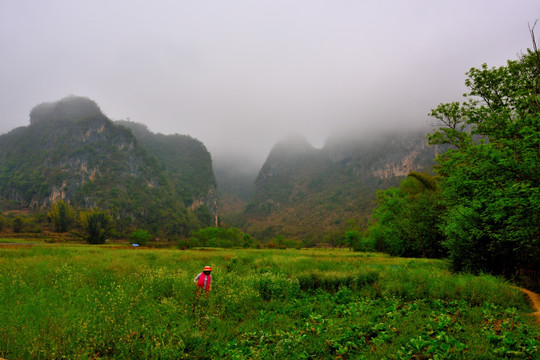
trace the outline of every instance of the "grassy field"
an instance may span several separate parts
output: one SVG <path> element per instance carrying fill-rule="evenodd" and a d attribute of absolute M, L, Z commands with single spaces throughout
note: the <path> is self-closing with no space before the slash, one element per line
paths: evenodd
<path fill-rule="evenodd" d="M 331 250 L 158 250 L 66 245 L 0 246 L 0 359 L 195 359 L 531 359 L 540 358 L 540 330 L 529 314 L 532 310 L 520 291 L 494 277 L 449 274 L 445 261 L 395 258 L 379 254 Z M 213 287 L 208 299 L 195 297 L 193 279 L 206 264 L 213 267 Z"/>
<path fill-rule="evenodd" d="M 36 240 L 32 239 L 31 240 L 18 238 L 0 238 L 0 244 L 11 244 L 18 243 L 22 244 L 27 243 L 41 243 L 44 241 L 40 240 Z"/>

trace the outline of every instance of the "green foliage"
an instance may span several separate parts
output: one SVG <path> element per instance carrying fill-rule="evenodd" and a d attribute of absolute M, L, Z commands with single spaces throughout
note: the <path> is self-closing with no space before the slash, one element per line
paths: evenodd
<path fill-rule="evenodd" d="M 214 173 L 212 167 L 212 161 L 211 156 L 203 143 L 187 135 L 174 134 L 174 135 L 155 134 L 151 132 L 144 125 L 128 121 L 117 121 L 116 123 L 130 129 L 133 133 L 139 142 L 148 152 L 152 156 L 159 162 L 167 177 L 170 180 L 175 192 L 180 195 L 184 203 L 189 205 L 196 199 L 200 199 L 206 196 L 211 188 L 215 187 L 216 183 Z M 203 221 L 204 226 L 212 223 L 207 223 Z"/>
<path fill-rule="evenodd" d="M 209 226 L 214 225 L 214 218 L 210 212 L 207 206 L 202 205 L 195 209 L 194 213 L 201 225 L 201 227 Z"/>
<path fill-rule="evenodd" d="M 13 219 L 12 227 L 14 233 L 19 233 L 23 231 L 25 226 L 25 222 L 23 218 L 18 216 Z"/>
<path fill-rule="evenodd" d="M 411 154 L 412 166 L 422 171 L 429 170 L 434 163 L 436 148 L 422 145 L 427 143 L 424 132 L 412 131 L 408 133 L 360 134 L 352 134 L 330 138 L 322 149 L 315 149 L 301 139 L 291 143 L 279 143 L 272 149 L 255 182 L 255 189 L 251 200 L 240 220 L 236 224 L 263 241 L 270 241 L 277 233 L 296 240 L 308 238 L 317 243 L 323 243 L 335 246 L 347 246 L 343 234 L 349 229 L 345 221 L 351 219 L 358 223 L 357 230 L 364 230 L 367 218 L 373 209 L 376 190 L 398 185 L 404 175 L 391 171 L 384 171 L 383 168 L 394 168 L 407 154 Z"/>
<path fill-rule="evenodd" d="M 34 107 L 30 113 L 30 121 L 34 126 L 40 122 L 51 122 L 61 120 L 75 120 L 99 116 L 103 115 L 101 110 L 95 102 L 85 97 L 69 96 L 57 102 L 49 103 L 43 103 Z"/>
<path fill-rule="evenodd" d="M 0 262 L 11 266 L 0 266 L 0 357 L 8 359 L 87 359 L 91 358 L 120 359 L 144 358 L 149 359 L 377 359 L 538 359 L 540 331 L 529 314 L 530 307 L 517 289 L 492 276 L 449 273 L 446 262 L 438 260 L 393 258 L 380 254 L 322 250 L 219 250 L 213 251 L 141 250 L 86 246 L 41 246 L 29 248 L 0 248 Z M 208 298 L 194 296 L 193 278 L 205 264 L 213 267 L 212 289 Z M 302 291 L 301 284 L 313 274 L 317 283 Z"/>
<path fill-rule="evenodd" d="M 359 231 L 357 230 L 347 230 L 345 234 L 345 241 L 348 247 L 352 249 L 356 248 L 358 246 L 360 239 L 361 235 Z"/>
<path fill-rule="evenodd" d="M 196 200 L 208 204 L 214 204 L 210 194 L 215 184 L 210 155 L 202 143 L 187 136 L 159 136 L 146 131 L 149 141 L 135 137 L 130 129 L 117 125 L 105 116 L 94 102 L 88 99 L 76 97 L 69 97 L 53 103 L 37 105 L 31 112 L 31 122 L 29 126 L 21 127 L 0 136 L 0 202 L 30 209 L 50 207 L 53 198 L 60 192 L 64 200 L 76 208 L 86 209 L 98 207 L 107 211 L 115 220 L 115 228 L 125 236 L 137 228 L 144 228 L 161 237 L 187 236 L 191 231 L 207 225 L 212 210 L 201 207 L 193 213 L 185 207 Z M 57 232 L 67 228 L 58 218 L 59 214 L 50 214 L 59 221 L 54 226 Z"/>
<path fill-rule="evenodd" d="M 144 246 L 147 245 L 151 237 L 150 233 L 148 231 L 141 229 L 136 229 L 135 231 L 131 232 L 130 236 L 129 234 L 129 239 L 131 243 L 139 244 Z"/>
<path fill-rule="evenodd" d="M 378 281 L 379 273 L 375 271 L 365 271 L 356 273 L 348 272 L 325 272 L 311 271 L 297 275 L 299 286 L 302 291 L 310 291 L 320 289 L 328 292 L 335 293 L 343 287 L 347 287 L 355 290 L 359 290 L 364 286 L 373 284 Z"/>
<path fill-rule="evenodd" d="M 61 233 L 68 231 L 73 223 L 75 216 L 73 208 L 67 203 L 61 200 L 54 204 L 50 212 L 46 213 L 53 224 L 54 231 Z"/>
<path fill-rule="evenodd" d="M 239 229 L 235 228 L 208 227 L 195 231 L 190 238 L 189 242 L 191 246 L 214 247 L 228 248 L 235 247 L 248 247 L 253 246 L 254 240 L 250 235 L 242 233 Z"/>
<path fill-rule="evenodd" d="M 540 59 L 537 53 L 529 51 L 515 61 L 508 61 L 505 67 L 489 68 L 484 64 L 478 69 L 473 67 L 467 74 L 466 84 L 469 90 L 463 103 L 441 104 L 430 113 L 439 121 L 440 126 L 438 130 L 429 135 L 431 144 L 450 144 L 454 147 L 438 157 L 439 166 L 437 170 L 443 179 L 441 185 L 444 200 L 449 209 L 445 216 L 442 228 L 447 239 L 445 243 L 455 270 L 485 271 L 512 277 L 523 271 L 537 271 L 540 267 L 540 151 Z"/>
<path fill-rule="evenodd" d="M 411 171 L 408 175 L 408 177 L 411 177 L 418 181 L 426 190 L 433 191 L 437 191 L 438 189 L 437 178 L 430 175 L 430 174 L 418 172 L 416 171 Z"/>
<path fill-rule="evenodd" d="M 242 237 L 242 247 L 245 248 L 250 248 L 254 246 L 255 242 L 255 240 L 251 235 L 247 234 L 243 234 Z"/>
<path fill-rule="evenodd" d="M 401 182 L 399 187 L 377 192 L 377 206 L 373 213 L 373 218 L 377 221 L 370 226 L 358 244 L 357 249 L 372 249 L 398 256 L 423 257 L 441 257 L 445 255 L 442 244 L 444 237 L 438 228 L 446 209 L 442 204 L 441 195 L 438 189 L 436 178 L 426 173 L 419 173 L 415 172 Z"/>
<path fill-rule="evenodd" d="M 112 220 L 110 216 L 106 213 L 97 209 L 95 209 L 90 211 L 81 213 L 81 224 L 83 229 L 85 241 L 89 244 L 104 244 L 105 242 L 111 234 L 112 230 Z"/>

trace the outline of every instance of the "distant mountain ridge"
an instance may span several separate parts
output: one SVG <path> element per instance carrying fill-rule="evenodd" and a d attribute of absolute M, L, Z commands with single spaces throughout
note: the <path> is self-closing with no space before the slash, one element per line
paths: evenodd
<path fill-rule="evenodd" d="M 226 225 L 236 226 L 262 240 L 270 240 L 280 235 L 293 238 L 320 241 L 351 226 L 363 227 L 373 208 L 376 190 L 395 185 L 411 171 L 431 171 L 438 148 L 426 145 L 425 130 L 398 133 L 392 132 L 330 137 L 322 149 L 315 148 L 300 136 L 289 136 L 275 145 L 256 176 L 252 164 L 228 158 L 222 153 L 218 164 L 212 164 L 212 157 L 202 142 L 187 135 L 166 135 L 153 133 L 144 125 L 127 121 L 110 121 L 96 103 L 86 98 L 69 97 L 56 102 L 37 105 L 30 113 L 30 125 L 18 128 L 0 136 L 0 210 L 11 208 L 46 210 L 60 198 L 81 209 L 98 207 L 112 214 L 120 230 L 125 232 L 138 227 L 166 236 L 188 236 L 191 230 L 217 224 L 222 215 Z"/>
<path fill-rule="evenodd" d="M 15 206 L 32 209 L 45 209 L 59 199 L 63 199 L 78 207 L 85 208 L 99 207 L 108 211 L 117 219 L 121 228 L 127 229 L 142 225 L 155 233 L 172 234 L 187 234 L 190 229 L 214 223 L 217 216 L 216 200 L 213 196 L 216 190 L 210 155 L 202 143 L 190 137 L 156 135 L 146 131 L 137 132 L 113 122 L 104 115 L 97 104 L 90 99 L 72 96 L 56 102 L 37 105 L 30 113 L 30 126 L 20 127 L 0 136 L 0 200 L 4 208 Z M 156 150 L 161 141 L 163 150 Z M 175 166 L 175 162 L 181 165 L 182 170 Z"/>
<path fill-rule="evenodd" d="M 299 239 L 321 240 L 323 236 L 346 229 L 349 221 L 359 226 L 364 225 L 373 207 L 376 191 L 395 185 L 411 171 L 431 171 L 438 149 L 427 144 L 424 130 L 403 133 L 389 132 L 378 134 L 368 134 L 361 136 L 332 136 L 322 149 L 313 148 L 306 140 L 299 137 L 290 137 L 279 142 L 274 146 L 256 178 L 254 194 L 239 223 L 247 231 L 262 239 L 271 239 L 276 236 L 281 235 Z"/>

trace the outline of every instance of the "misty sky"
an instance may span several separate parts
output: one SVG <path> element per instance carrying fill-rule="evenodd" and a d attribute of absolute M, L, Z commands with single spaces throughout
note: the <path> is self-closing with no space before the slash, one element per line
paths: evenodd
<path fill-rule="evenodd" d="M 366 130 L 380 126 L 407 127 L 428 123 L 427 113 L 439 103 L 460 99 L 464 89 L 465 72 L 486 62 L 491 66 L 500 66 L 531 46 L 527 25 L 540 18 L 540 1 L 536 0 L 324 0 L 193 0 L 149 1 L 127 0 L 0 0 L 0 133 L 28 124 L 30 109 L 39 103 L 58 100 L 69 95 L 85 96 L 95 101 L 110 119 L 128 119 L 145 124 L 154 132 L 188 134 L 202 141 L 216 158 L 220 152 L 239 153 L 262 162 L 276 141 L 292 133 L 303 135 L 318 148 L 334 130 L 353 126 Z M 536 34 L 540 39 L 540 22 Z"/>

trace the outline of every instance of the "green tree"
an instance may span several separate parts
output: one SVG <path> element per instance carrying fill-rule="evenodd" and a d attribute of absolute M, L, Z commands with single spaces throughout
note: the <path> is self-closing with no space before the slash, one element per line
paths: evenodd
<path fill-rule="evenodd" d="M 505 66 L 489 68 L 485 63 L 478 69 L 473 67 L 467 74 L 466 85 L 469 90 L 463 103 L 455 102 L 440 105 L 429 114 L 439 121 L 439 129 L 428 135 L 431 144 L 451 144 L 450 149 L 438 157 L 439 166 L 437 171 L 443 178 L 441 185 L 443 197 L 449 209 L 441 226 L 447 238 L 445 245 L 448 249 L 453 266 L 457 270 L 484 271 L 513 277 L 523 271 L 539 271 L 540 265 L 540 56 L 533 37 L 534 51 L 529 50 L 514 61 L 509 60 Z"/>
<path fill-rule="evenodd" d="M 442 244 L 444 237 L 442 233 L 438 228 L 442 220 L 445 208 L 441 201 L 440 193 L 438 189 L 437 178 L 425 173 L 411 172 L 408 177 L 401 182 L 399 187 L 377 192 L 377 206 L 373 212 L 373 218 L 377 221 L 367 229 L 363 238 L 355 240 L 361 248 L 369 248 L 398 256 L 431 257 L 441 257 L 445 255 Z"/>
<path fill-rule="evenodd" d="M 248 234 L 243 234 L 242 239 L 242 247 L 244 248 L 248 248 L 253 247 L 255 239 L 250 235 Z"/>
<path fill-rule="evenodd" d="M 345 241 L 348 247 L 352 249 L 358 248 L 358 244 L 360 239 L 360 233 L 358 230 L 354 230 L 350 229 L 352 230 L 347 230 L 345 233 Z"/>
<path fill-rule="evenodd" d="M 50 212 L 46 213 L 53 224 L 54 231 L 56 232 L 63 233 L 69 230 L 74 220 L 75 213 L 72 207 L 67 203 L 63 199 L 54 204 Z"/>
<path fill-rule="evenodd" d="M 200 206 L 194 210 L 195 215 L 199 221 L 202 226 L 209 226 L 213 225 L 213 217 L 209 210 L 207 206 L 203 205 L 201 206 Z"/>
<path fill-rule="evenodd" d="M 151 237 L 150 233 L 148 231 L 141 229 L 135 229 L 129 236 L 130 242 L 133 243 L 145 246 L 145 244 L 146 246 L 151 238 Z"/>
<path fill-rule="evenodd" d="M 83 236 L 87 243 L 92 244 L 104 244 L 106 240 L 110 235 L 112 231 L 112 220 L 109 215 L 102 211 L 97 209 L 95 209 L 88 212 L 81 213 L 81 223 L 83 230 L 84 234 Z"/>
<path fill-rule="evenodd" d="M 237 228 L 206 227 L 202 229 L 195 231 L 189 241 L 192 246 L 196 246 L 193 244 L 198 244 L 205 247 L 222 247 L 226 248 L 235 247 L 247 247 L 252 245 L 254 240 L 248 235 L 243 233 Z"/>
<path fill-rule="evenodd" d="M 1 231 L 5 228 L 6 224 L 6 220 L 3 214 L 0 213 L 0 231 Z"/>
<path fill-rule="evenodd" d="M 20 217 L 15 217 L 13 221 L 13 232 L 18 233 L 22 232 L 24 228 L 24 220 Z"/>

